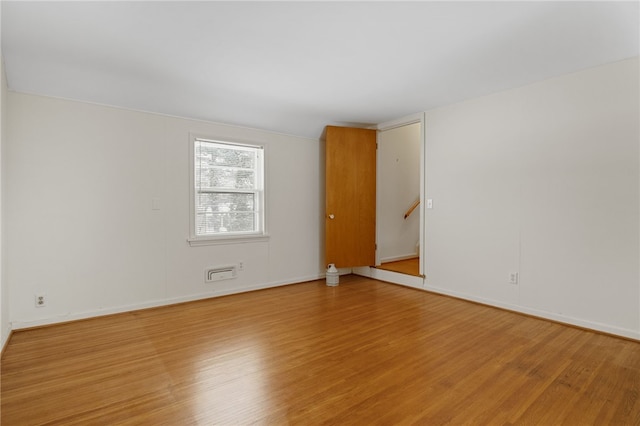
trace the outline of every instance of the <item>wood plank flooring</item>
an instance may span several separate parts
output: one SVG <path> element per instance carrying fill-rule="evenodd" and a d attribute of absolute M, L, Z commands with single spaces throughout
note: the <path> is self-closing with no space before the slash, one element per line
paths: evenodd
<path fill-rule="evenodd" d="M 415 424 L 640 425 L 640 344 L 442 296 L 354 276 L 342 276 L 339 287 L 328 287 L 319 281 L 15 332 L 1 362 L 1 425 L 176 425 Z"/>
<path fill-rule="evenodd" d="M 419 271 L 419 257 L 397 261 L 384 263 L 376 267 L 376 268 L 395 272 L 402 273 L 407 275 L 420 276 Z"/>

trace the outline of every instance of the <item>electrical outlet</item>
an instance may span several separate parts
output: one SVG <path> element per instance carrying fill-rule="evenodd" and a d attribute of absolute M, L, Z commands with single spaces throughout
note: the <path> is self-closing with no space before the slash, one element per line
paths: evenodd
<path fill-rule="evenodd" d="M 238 269 L 239 271 L 243 271 L 244 269 L 244 263 L 245 262 L 242 261 L 238 262 Z"/>
<path fill-rule="evenodd" d="M 512 284 L 518 284 L 518 280 L 519 276 L 518 272 L 511 272 L 509 276 L 509 283 Z"/>
<path fill-rule="evenodd" d="M 45 307 L 46 305 L 46 295 L 41 293 L 39 294 L 35 294 L 35 306 L 38 307 Z"/>

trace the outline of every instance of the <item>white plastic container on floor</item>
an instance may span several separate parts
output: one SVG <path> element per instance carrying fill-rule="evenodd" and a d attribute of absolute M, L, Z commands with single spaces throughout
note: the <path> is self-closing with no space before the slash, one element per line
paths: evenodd
<path fill-rule="evenodd" d="M 326 285 L 329 286 L 338 286 L 339 282 L 339 276 L 338 271 L 334 264 L 329 264 L 326 273 Z"/>

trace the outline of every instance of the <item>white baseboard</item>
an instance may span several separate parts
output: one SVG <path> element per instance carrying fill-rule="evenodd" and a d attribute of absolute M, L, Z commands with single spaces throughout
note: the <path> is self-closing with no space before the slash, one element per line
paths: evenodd
<path fill-rule="evenodd" d="M 434 286 L 427 285 L 423 278 L 411 276 L 369 267 L 354 268 L 354 274 L 368 277 L 379 280 L 432 292 L 503 309 L 565 324 L 640 341 L 640 331 L 622 328 L 550 312 L 497 301 L 468 294 L 453 291 Z"/>
<path fill-rule="evenodd" d="M 417 257 L 420 255 L 417 253 L 410 253 L 412 254 L 407 254 L 401 255 L 382 258 L 380 259 L 381 263 L 385 263 L 399 261 L 410 259 L 412 259 Z"/>
<path fill-rule="evenodd" d="M 11 322 L 11 329 L 16 330 L 49 325 L 66 322 L 91 318 L 146 309 L 211 298 L 247 292 L 269 288 L 282 286 L 316 280 L 325 278 L 323 274 L 298 277 L 283 281 L 279 281 L 249 286 L 238 289 L 230 289 L 197 294 L 172 298 L 162 299 L 146 302 L 122 306 L 89 311 L 78 313 L 73 313 L 40 319 L 23 321 L 19 320 Z"/>
<path fill-rule="evenodd" d="M 421 277 L 413 276 L 385 270 L 369 267 L 362 267 L 360 268 L 354 268 L 353 273 L 382 281 L 393 283 L 419 289 L 423 289 L 424 283 L 424 279 Z"/>
<path fill-rule="evenodd" d="M 635 340 L 640 340 L 640 331 L 622 328 L 609 325 L 545 311 L 502 302 L 453 291 L 425 284 L 423 289 L 428 291 L 478 303 L 528 315 L 539 318 L 601 332 L 618 336 Z"/>
<path fill-rule="evenodd" d="M 8 324 L 7 328 L 4 333 L 0 333 L 2 334 L 2 340 L 0 343 L 0 354 L 3 354 L 10 339 L 12 332 L 12 325 Z"/>
<path fill-rule="evenodd" d="M 488 299 L 424 284 L 424 279 L 422 278 L 369 267 L 359 267 L 351 270 L 355 274 L 383 281 L 429 291 L 487 305 L 579 327 L 640 341 L 640 331 L 622 328 L 554 313 Z M 294 278 L 283 281 L 273 282 L 250 286 L 239 289 L 233 289 L 159 300 L 110 308 L 63 315 L 43 319 L 24 321 L 14 321 L 10 323 L 1 343 L 0 347 L 3 351 L 13 331 L 28 328 L 127 312 L 228 295 L 322 279 L 325 278 L 324 274 L 319 274 Z"/>

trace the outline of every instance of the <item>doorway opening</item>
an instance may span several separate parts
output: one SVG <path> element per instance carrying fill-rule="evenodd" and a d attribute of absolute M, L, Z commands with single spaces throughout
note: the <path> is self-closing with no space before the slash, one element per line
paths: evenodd
<path fill-rule="evenodd" d="M 389 123 L 384 123 L 378 126 L 377 176 L 377 205 L 376 236 L 377 240 L 376 269 L 420 278 L 424 277 L 423 267 L 424 261 L 421 248 L 424 244 L 424 216 L 423 212 L 424 184 L 424 114 L 416 115 Z"/>

